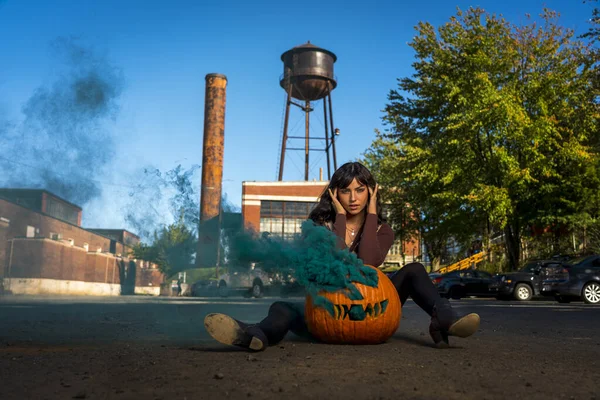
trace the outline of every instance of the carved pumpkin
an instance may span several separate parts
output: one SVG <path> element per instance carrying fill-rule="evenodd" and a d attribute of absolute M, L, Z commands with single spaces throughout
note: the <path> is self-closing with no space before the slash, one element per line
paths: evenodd
<path fill-rule="evenodd" d="M 357 282 L 353 282 L 363 297 L 363 300 L 352 300 L 341 290 L 334 292 L 322 291 L 318 294 L 333 303 L 333 313 L 323 307 L 314 305 L 312 297 L 308 295 L 306 299 L 305 312 L 306 322 L 309 330 L 314 337 L 325 343 L 350 344 L 376 344 L 384 342 L 391 337 L 398 328 L 401 315 L 401 304 L 396 288 L 388 277 L 375 267 L 367 266 L 376 270 L 378 277 L 378 287 L 367 286 Z"/>

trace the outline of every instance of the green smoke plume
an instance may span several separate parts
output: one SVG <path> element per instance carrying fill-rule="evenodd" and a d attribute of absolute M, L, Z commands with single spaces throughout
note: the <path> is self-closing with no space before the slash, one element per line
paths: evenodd
<path fill-rule="evenodd" d="M 378 283 L 377 271 L 364 265 L 357 256 L 346 249 L 339 249 L 336 245 L 338 239 L 334 233 L 324 227 L 315 224 L 310 219 L 302 223 L 301 233 L 292 240 L 286 240 L 271 237 L 266 234 L 257 238 L 246 232 L 240 232 L 229 239 L 230 262 L 239 263 L 247 263 L 252 262 L 259 263 L 261 268 L 267 272 L 277 272 L 291 273 L 313 299 L 315 306 L 321 306 L 325 308 L 333 315 L 333 304 L 318 294 L 322 291 L 332 292 L 343 291 L 349 299 L 359 300 L 363 298 L 354 283 L 359 283 L 369 286 L 376 287 Z"/>

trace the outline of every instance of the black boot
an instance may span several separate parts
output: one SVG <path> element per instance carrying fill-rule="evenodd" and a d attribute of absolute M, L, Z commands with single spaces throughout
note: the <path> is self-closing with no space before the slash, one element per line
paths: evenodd
<path fill-rule="evenodd" d="M 480 318 L 478 314 L 472 313 L 459 318 L 447 299 L 441 299 L 435 305 L 432 314 L 431 322 L 429 328 L 430 334 L 437 347 L 441 348 L 445 348 L 449 346 L 448 336 L 455 336 L 465 338 L 472 335 L 478 330 L 480 323 Z"/>
<path fill-rule="evenodd" d="M 212 313 L 206 316 L 204 320 L 204 324 L 207 331 L 213 338 L 221 343 L 228 345 L 232 345 L 255 351 L 261 351 L 268 347 L 268 341 L 266 336 L 261 329 L 254 325 L 246 324 L 224 314 Z"/>

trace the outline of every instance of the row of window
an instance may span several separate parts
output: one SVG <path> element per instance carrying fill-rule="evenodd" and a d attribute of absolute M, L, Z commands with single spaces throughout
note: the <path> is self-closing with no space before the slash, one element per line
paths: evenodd
<path fill-rule="evenodd" d="M 296 233 L 301 233 L 301 224 L 306 219 L 292 218 L 260 218 L 260 232 L 268 232 L 274 235 L 283 237 L 289 239 L 293 237 Z"/>
<path fill-rule="evenodd" d="M 26 238 L 35 238 L 39 233 L 39 228 L 31 226 L 27 226 L 26 231 Z M 49 232 L 48 238 L 59 241 L 64 239 L 61 233 Z M 69 245 L 74 246 L 75 244 L 74 239 L 70 238 L 67 238 Z M 89 243 L 83 243 L 83 248 L 87 251 L 89 251 Z M 102 247 L 98 247 L 95 252 L 102 252 Z"/>
<path fill-rule="evenodd" d="M 280 217 L 293 218 L 306 219 L 317 203 L 313 202 L 299 202 L 269 201 L 263 200 L 261 203 L 261 207 L 260 214 L 261 218 L 266 217 Z"/>
<path fill-rule="evenodd" d="M 303 202 L 271 201 L 261 200 L 260 221 L 260 232 L 268 232 L 284 239 L 292 239 L 297 234 L 301 232 L 301 225 L 308 217 L 308 216 L 317 203 L 313 202 Z"/>

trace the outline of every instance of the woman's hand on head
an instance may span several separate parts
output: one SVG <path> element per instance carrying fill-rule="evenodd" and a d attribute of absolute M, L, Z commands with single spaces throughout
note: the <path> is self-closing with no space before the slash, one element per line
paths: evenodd
<path fill-rule="evenodd" d="M 336 188 L 332 191 L 329 187 L 328 191 L 335 209 L 336 209 L 336 213 L 346 215 L 346 211 L 345 209 L 339 201 L 337 197 L 337 188 Z"/>
<path fill-rule="evenodd" d="M 377 215 L 377 200 L 378 184 L 376 184 L 374 189 L 370 187 L 368 187 L 370 196 L 370 198 L 368 206 L 368 213 Z"/>

